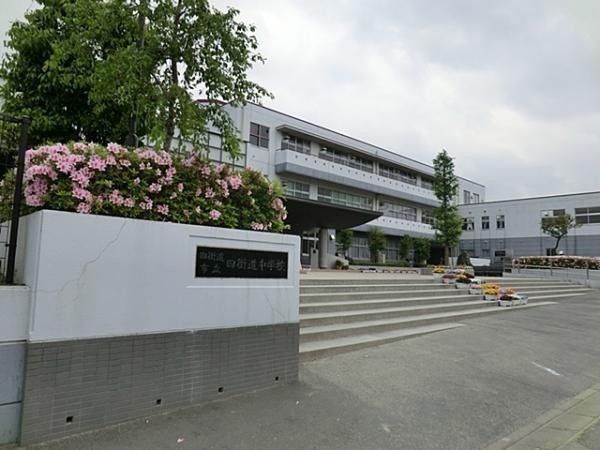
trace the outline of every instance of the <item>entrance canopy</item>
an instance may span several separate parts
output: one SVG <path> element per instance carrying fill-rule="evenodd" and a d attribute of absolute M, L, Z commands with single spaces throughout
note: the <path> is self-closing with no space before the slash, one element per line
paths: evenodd
<path fill-rule="evenodd" d="M 287 223 L 291 225 L 291 231 L 296 234 L 316 228 L 341 229 L 351 228 L 366 223 L 379 217 L 383 214 L 379 212 L 330 204 L 312 200 L 287 197 L 286 206 L 288 213 Z"/>

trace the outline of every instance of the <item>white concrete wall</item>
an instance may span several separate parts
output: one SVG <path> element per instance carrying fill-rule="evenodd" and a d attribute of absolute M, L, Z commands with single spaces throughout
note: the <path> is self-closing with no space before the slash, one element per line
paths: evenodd
<path fill-rule="evenodd" d="M 29 309 L 30 293 L 28 286 L 0 286 L 0 344 L 7 342 L 21 341 L 27 339 L 28 333 Z"/>
<path fill-rule="evenodd" d="M 295 236 L 218 228 L 49 211 L 41 211 L 26 217 L 22 223 L 26 241 L 19 254 L 19 276 L 31 289 L 31 310 L 28 337 L 32 342 L 173 331 L 223 328 L 298 322 L 299 280 L 299 238 Z M 273 279 L 195 278 L 196 247 L 201 245 L 268 251 L 283 251 L 288 253 L 288 279 Z"/>
<path fill-rule="evenodd" d="M 584 207 L 600 207 L 600 193 L 590 193 L 586 194 L 566 195 L 484 203 L 475 205 L 463 205 L 459 207 L 462 217 L 470 217 L 474 219 L 474 231 L 463 231 L 462 239 L 484 239 L 530 237 L 542 237 L 541 226 L 542 211 L 557 209 L 565 209 L 565 212 L 573 216 L 575 208 Z M 600 224 L 587 224 L 572 231 L 568 235 L 587 236 L 600 234 Z M 481 216 L 490 216 L 490 230 L 481 230 Z M 505 215 L 505 229 L 496 229 L 496 215 Z"/>

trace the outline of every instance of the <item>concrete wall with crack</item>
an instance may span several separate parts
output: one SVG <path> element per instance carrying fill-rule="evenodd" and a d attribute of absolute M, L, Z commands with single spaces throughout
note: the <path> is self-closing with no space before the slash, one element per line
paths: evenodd
<path fill-rule="evenodd" d="M 24 218 L 17 275 L 31 290 L 29 319 L 27 323 L 27 346 L 20 443 L 29 444 L 57 438 L 230 395 L 296 381 L 298 376 L 299 238 L 295 236 L 49 211 L 42 211 Z M 197 247 L 211 247 L 262 252 L 277 252 L 288 256 L 282 278 L 198 277 L 195 268 Z"/>

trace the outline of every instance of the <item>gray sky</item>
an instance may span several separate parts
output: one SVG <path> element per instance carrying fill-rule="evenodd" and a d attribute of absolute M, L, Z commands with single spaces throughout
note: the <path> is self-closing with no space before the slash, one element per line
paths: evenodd
<path fill-rule="evenodd" d="M 274 92 L 275 99 L 264 102 L 268 106 L 389 149 L 428 163 L 442 147 L 455 157 L 458 174 L 487 185 L 488 200 L 524 196 L 600 190 L 600 3 L 596 0 L 507 0 L 500 2 L 488 0 L 368 0 L 216 0 L 212 3 L 218 7 L 233 6 L 241 10 L 243 19 L 257 25 L 260 48 L 269 61 L 253 71 L 253 79 Z M 20 17 L 32 1 L 28 0 L 2 0 L 0 30 L 4 34 L 10 21 Z"/>

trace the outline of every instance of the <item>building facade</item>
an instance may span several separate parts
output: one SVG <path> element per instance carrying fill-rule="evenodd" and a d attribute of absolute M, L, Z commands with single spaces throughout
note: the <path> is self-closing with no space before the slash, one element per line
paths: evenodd
<path fill-rule="evenodd" d="M 600 256 L 600 192 L 588 192 L 590 193 L 571 194 L 501 201 L 485 202 L 477 204 L 461 205 L 459 208 L 464 221 L 460 249 L 473 257 L 488 258 L 495 262 L 504 257 L 549 255 L 555 246 L 555 239 L 541 232 L 542 220 L 564 214 L 569 214 L 574 217 L 579 226 L 562 239 L 558 251 L 568 255 L 589 256 Z"/>
<path fill-rule="evenodd" d="M 225 107 L 242 134 L 242 158 L 235 162 L 221 149 L 220 136 L 215 132 L 209 136 L 209 156 L 211 160 L 259 169 L 271 179 L 281 180 L 287 195 L 288 220 L 294 233 L 302 235 L 302 263 L 315 267 L 331 267 L 336 261 L 336 230 L 350 228 L 354 230 L 354 241 L 348 255 L 356 260 L 368 260 L 367 233 L 371 227 L 379 227 L 387 236 L 386 261 L 398 260 L 399 238 L 404 235 L 434 238 L 432 209 L 439 203 L 432 190 L 433 167 L 379 147 L 257 104 L 249 104 L 240 108 Z M 485 201 L 485 187 L 481 184 L 459 177 L 460 191 L 457 203 Z"/>

